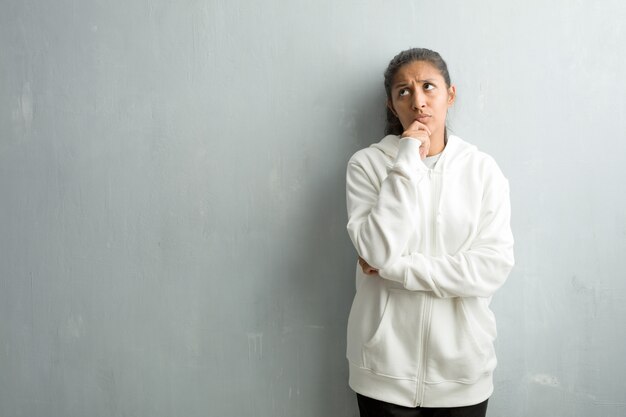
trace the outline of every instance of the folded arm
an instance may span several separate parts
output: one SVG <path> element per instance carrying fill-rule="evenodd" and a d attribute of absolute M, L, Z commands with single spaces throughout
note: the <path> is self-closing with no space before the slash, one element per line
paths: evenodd
<path fill-rule="evenodd" d="M 430 256 L 419 253 L 412 253 L 401 257 L 393 263 L 379 270 L 379 276 L 401 283 L 406 289 L 418 291 L 432 291 L 437 297 L 489 297 L 503 284 L 514 264 L 513 238 L 510 226 L 510 203 L 508 182 L 503 178 L 498 185 L 486 188 L 477 234 L 468 249 L 452 254 L 444 254 L 440 256 Z"/>

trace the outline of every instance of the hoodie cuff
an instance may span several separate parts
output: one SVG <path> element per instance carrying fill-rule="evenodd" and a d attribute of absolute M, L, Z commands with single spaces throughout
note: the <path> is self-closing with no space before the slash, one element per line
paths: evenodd
<path fill-rule="evenodd" d="M 420 156 L 419 149 L 421 145 L 421 141 L 419 139 L 409 138 L 402 138 L 399 142 L 398 152 L 395 163 L 392 169 L 400 173 L 409 178 L 412 178 L 419 174 L 424 174 L 429 170 L 423 163 Z"/>
<path fill-rule="evenodd" d="M 391 265 L 378 271 L 379 276 L 390 281 L 396 282 L 402 285 L 405 289 L 413 291 L 432 291 L 432 289 L 424 284 L 424 279 L 415 279 L 415 278 L 408 280 L 408 273 L 412 266 L 414 264 L 420 260 L 419 255 L 416 254 L 412 255 L 401 256 L 398 260 Z"/>
<path fill-rule="evenodd" d="M 396 282 L 400 284 L 405 287 L 405 269 L 400 259 L 393 264 L 389 266 L 378 271 L 379 276 L 387 280 Z"/>

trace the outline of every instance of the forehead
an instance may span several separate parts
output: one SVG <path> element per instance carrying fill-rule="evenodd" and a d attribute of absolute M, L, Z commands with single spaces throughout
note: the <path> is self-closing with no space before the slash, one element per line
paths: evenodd
<path fill-rule="evenodd" d="M 426 80 L 435 81 L 444 81 L 444 79 L 437 68 L 428 61 L 412 61 L 412 62 L 402 65 L 395 74 L 393 80 L 393 85 L 404 83 L 411 81 L 422 81 Z"/>

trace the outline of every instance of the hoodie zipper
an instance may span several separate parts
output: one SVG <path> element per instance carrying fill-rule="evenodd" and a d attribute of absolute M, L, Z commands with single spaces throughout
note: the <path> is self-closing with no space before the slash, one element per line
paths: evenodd
<path fill-rule="evenodd" d="M 429 295 L 424 294 L 425 299 L 423 304 L 421 330 L 420 339 L 422 343 L 419 350 L 419 366 L 417 378 L 416 406 L 421 406 L 424 399 L 425 382 L 424 384 L 428 341 L 430 333 L 430 328 L 432 308 L 432 300 Z M 437 233 L 438 229 L 437 225 L 439 217 L 439 203 L 441 187 L 440 186 L 440 176 L 434 175 L 434 169 L 429 169 L 428 175 L 431 187 L 431 220 L 431 250 L 430 255 L 435 257 L 438 251 L 437 244 Z"/>

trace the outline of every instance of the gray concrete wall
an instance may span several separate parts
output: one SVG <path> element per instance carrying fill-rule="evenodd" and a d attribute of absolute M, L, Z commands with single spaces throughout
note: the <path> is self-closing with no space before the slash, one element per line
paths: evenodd
<path fill-rule="evenodd" d="M 345 327 L 354 288 L 355 255 L 345 231 L 344 172 L 350 154 L 381 137 L 383 112 L 382 71 L 393 54 L 412 45 L 439 50 L 447 60 L 460 97 L 450 116 L 451 130 L 494 156 L 511 182 L 518 265 L 492 304 L 499 321 L 497 388 L 491 402 L 489 416 L 617 417 L 625 415 L 626 218 L 625 33 L 626 3 L 619 0 L 542 2 L 342 1 L 69 1 L 0 0 L 0 417 L 150 416 L 283 417 L 357 416 L 354 396 L 347 386 Z"/>

